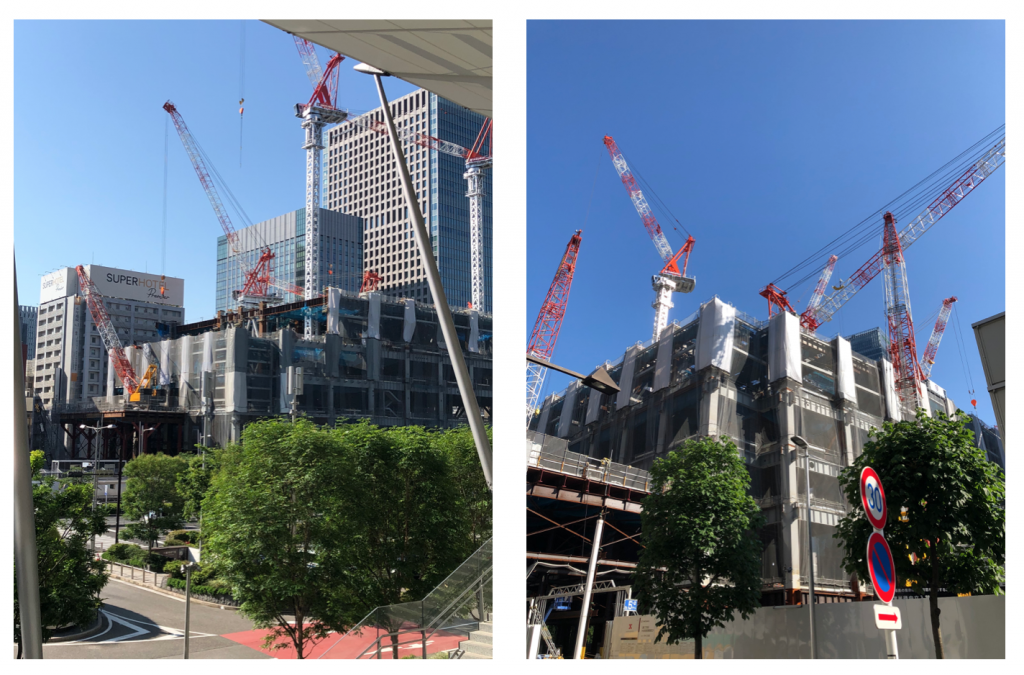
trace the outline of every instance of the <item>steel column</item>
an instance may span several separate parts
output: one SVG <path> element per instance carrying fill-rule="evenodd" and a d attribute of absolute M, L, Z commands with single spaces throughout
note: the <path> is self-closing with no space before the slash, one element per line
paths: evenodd
<path fill-rule="evenodd" d="M 603 513 L 597 522 L 592 550 L 581 611 L 578 633 L 573 658 L 577 659 L 582 658 L 582 651 L 585 644 L 589 611 L 601 542 L 604 523 Z"/>

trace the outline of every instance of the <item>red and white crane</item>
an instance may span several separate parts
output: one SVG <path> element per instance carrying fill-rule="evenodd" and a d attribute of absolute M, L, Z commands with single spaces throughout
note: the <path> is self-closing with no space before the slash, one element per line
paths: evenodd
<path fill-rule="evenodd" d="M 466 171 L 463 176 L 467 181 L 467 196 L 470 201 L 471 307 L 481 312 L 486 311 L 485 306 L 486 291 L 484 269 L 483 207 L 484 185 L 484 171 L 493 166 L 492 123 L 491 118 L 486 118 L 479 132 L 476 140 L 466 159 Z"/>
<path fill-rule="evenodd" d="M 653 337 L 656 342 L 668 323 L 668 311 L 672 307 L 671 296 L 673 292 L 689 293 L 695 288 L 695 279 L 686 276 L 689 255 L 695 242 L 691 235 L 681 249 L 674 254 L 662 230 L 617 145 L 612 137 L 606 135 L 603 140 L 615 168 L 661 257 L 667 262 L 658 275 L 652 276 L 652 285 L 657 294 L 656 299 L 652 306 L 656 310 Z M 683 256 L 683 266 L 681 271 L 676 263 Z"/>
<path fill-rule="evenodd" d="M 185 123 L 180 113 L 171 101 L 167 101 L 163 107 L 170 115 L 179 136 L 227 239 L 232 252 L 237 255 L 242 253 L 238 234 L 233 226 L 204 161 L 198 144 Z M 268 246 L 263 246 L 256 264 L 250 268 L 247 262 L 240 256 L 238 260 L 244 279 L 243 288 L 234 295 L 241 302 L 276 301 L 281 298 L 270 294 L 269 287 L 275 287 L 301 297 L 303 291 L 294 285 L 275 279 L 272 274 L 272 261 L 275 256 Z"/>
<path fill-rule="evenodd" d="M 129 396 L 134 395 L 140 388 L 139 380 L 126 354 L 106 309 L 101 295 L 85 271 L 83 266 L 79 265 L 76 269 L 79 281 L 79 290 L 85 298 L 93 321 L 100 336 L 102 342 L 111 359 L 115 372 L 122 383 Z"/>
<path fill-rule="evenodd" d="M 1005 160 L 1005 135 L 964 172 L 915 218 L 898 233 L 901 250 L 904 251 L 1003 164 Z M 812 333 L 824 323 L 831 320 L 837 311 L 882 271 L 884 246 L 855 272 L 841 289 L 831 296 L 825 299 L 816 307 L 806 309 L 800 316 L 801 326 Z"/>
<path fill-rule="evenodd" d="M 953 296 L 944 300 L 930 338 L 927 344 L 923 355 L 921 359 L 921 373 L 923 381 L 930 379 L 930 373 L 935 361 L 935 357 L 951 312 L 953 303 L 957 301 L 957 297 Z"/>
<path fill-rule="evenodd" d="M 895 388 L 900 400 L 903 420 L 912 420 L 918 407 L 923 405 L 922 374 L 918 359 L 903 249 L 895 226 L 897 221 L 891 212 L 885 212 L 884 217 L 885 224 L 882 254 L 884 291 L 889 338 L 889 351 L 894 370 Z"/>
<path fill-rule="evenodd" d="M 581 230 L 577 230 L 568 243 L 553 280 L 538 314 L 528 346 L 527 355 L 547 361 L 551 359 L 565 314 L 581 241 Z M 527 395 L 526 408 L 528 425 L 537 408 L 547 368 L 527 361 Z"/>
<path fill-rule="evenodd" d="M 301 148 L 306 149 L 305 222 L 305 269 L 303 298 L 307 301 L 319 297 L 321 290 L 320 286 L 319 213 L 321 201 L 321 187 L 323 139 L 323 130 L 326 125 L 344 121 L 348 116 L 348 112 L 337 107 L 338 66 L 345 58 L 336 53 L 331 56 L 325 68 L 321 70 L 313 45 L 302 38 L 293 36 L 314 91 L 307 104 L 295 104 L 296 117 L 301 118 L 306 140 Z M 309 340 L 316 334 L 317 320 L 310 312 L 304 319 L 304 337 Z"/>

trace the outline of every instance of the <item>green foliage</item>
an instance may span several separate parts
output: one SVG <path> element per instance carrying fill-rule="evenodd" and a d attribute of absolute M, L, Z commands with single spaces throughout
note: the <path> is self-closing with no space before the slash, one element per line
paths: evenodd
<path fill-rule="evenodd" d="M 272 629 L 265 646 L 275 650 L 289 640 L 302 658 L 317 641 L 356 622 L 376 606 L 421 598 L 471 553 L 490 532 L 489 496 L 480 495 L 470 471 L 481 474 L 478 461 L 473 468 L 465 455 L 465 441 L 450 432 L 432 432 L 412 427 L 381 429 L 365 423 L 320 429 L 308 421 L 266 420 L 247 426 L 241 444 L 218 453 L 218 468 L 203 504 L 204 558 L 233 589 L 243 612 L 259 627 Z M 293 625 L 284 620 L 285 613 L 296 617 Z"/>
<path fill-rule="evenodd" d="M 839 482 L 852 509 L 839 524 L 835 536 L 843 545 L 845 570 L 868 580 L 865 556 L 868 537 L 873 530 L 861 506 L 859 479 L 863 467 L 871 466 L 879 475 L 885 491 L 888 515 L 884 534 L 893 553 L 898 583 L 922 594 L 925 587 L 931 588 L 933 634 L 938 655 L 941 659 L 937 589 L 941 586 L 954 593 L 1001 594 L 1000 584 L 1005 581 L 1005 480 L 998 466 L 986 460 L 985 452 L 974 446 L 965 416 L 959 409 L 952 419 L 940 412 L 933 419 L 919 409 L 915 422 L 885 423 L 883 431 L 876 431 L 852 466 L 840 472 Z M 901 507 L 908 508 L 908 523 L 900 520 Z M 911 562 L 912 553 L 918 562 Z"/>
<path fill-rule="evenodd" d="M 34 450 L 30 452 L 30 463 L 32 478 L 36 478 L 45 465 L 45 454 L 43 450 Z"/>
<path fill-rule="evenodd" d="M 169 537 L 171 538 L 166 539 L 164 543 L 164 547 L 179 546 L 184 546 L 188 545 L 188 543 L 173 537 Z"/>
<path fill-rule="evenodd" d="M 103 556 L 106 559 L 125 563 L 134 556 L 137 551 L 139 555 L 144 552 L 139 546 L 121 542 L 110 546 L 104 553 Z"/>
<path fill-rule="evenodd" d="M 722 626 L 738 612 L 745 618 L 761 605 L 761 548 L 758 531 L 764 521 L 759 508 L 748 492 L 749 476 L 737 447 L 724 435 L 721 441 L 710 438 L 689 440 L 653 465 L 651 494 L 645 498 L 642 516 L 643 548 L 636 571 L 634 585 L 641 612 L 655 612 L 661 625 L 656 641 L 666 638 L 670 645 L 686 639 L 695 639 L 695 658 L 701 658 L 702 641 L 713 628 Z"/>
<path fill-rule="evenodd" d="M 103 561 L 96 561 L 88 547 L 90 537 L 105 532 L 105 523 L 101 514 L 92 512 L 92 486 L 47 478 L 33 488 L 33 496 L 39 577 L 39 592 L 43 640 L 49 640 L 55 628 L 73 624 L 84 625 L 91 621 L 100 603 L 99 593 L 107 582 Z M 14 636 L 20 645 L 20 616 L 15 583 L 14 622 Z"/>
<path fill-rule="evenodd" d="M 231 599 L 230 588 L 223 585 L 212 585 L 196 584 L 194 574 L 190 590 L 190 594 L 201 595 L 218 598 L 226 598 Z M 185 591 L 186 586 L 186 582 L 184 578 L 172 578 L 167 581 L 170 587 Z"/>
<path fill-rule="evenodd" d="M 188 468 L 184 457 L 173 457 L 159 453 L 140 455 L 126 464 L 123 471 L 127 484 L 122 499 L 122 507 L 126 518 L 134 521 L 124 528 L 125 536 L 147 542 L 151 548 L 154 542 L 159 539 L 162 533 L 180 527 L 182 520 L 183 499 L 176 489 L 177 477 Z M 145 521 L 142 520 L 151 513 L 156 514 Z"/>
<path fill-rule="evenodd" d="M 190 520 L 199 519 L 202 501 L 205 497 L 210 487 L 211 479 L 218 467 L 217 454 L 210 449 L 204 449 L 197 445 L 198 454 L 189 458 L 187 468 L 177 478 L 177 490 L 183 500 L 182 514 L 185 519 Z"/>
<path fill-rule="evenodd" d="M 201 532 L 198 530 L 190 530 L 178 529 L 180 530 L 175 530 L 168 533 L 168 538 L 176 539 L 191 545 L 195 545 L 199 543 Z"/>

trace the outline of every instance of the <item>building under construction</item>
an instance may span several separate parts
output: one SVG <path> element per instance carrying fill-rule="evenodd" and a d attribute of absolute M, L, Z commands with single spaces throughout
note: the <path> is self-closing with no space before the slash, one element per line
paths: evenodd
<path fill-rule="evenodd" d="M 616 360 L 604 365 L 620 388 L 618 395 L 601 394 L 574 381 L 565 391 L 548 396 L 531 422 L 527 476 L 529 598 L 534 598 L 534 619 L 545 620 L 565 653 L 571 652 L 580 611 L 583 579 L 597 538 L 601 540 L 596 579 L 605 581 L 605 593 L 594 592 L 590 624 L 595 627 L 621 613 L 632 570 L 639 556 L 640 512 L 651 464 L 689 438 L 726 435 L 739 447 L 751 475 L 751 492 L 767 517 L 761 538 L 764 605 L 800 604 L 808 589 L 804 473 L 806 461 L 789 438 L 801 435 L 810 446 L 811 519 L 817 602 L 847 601 L 871 590 L 869 584 L 855 582 L 842 570 L 842 552 L 833 534 L 848 508 L 836 476 L 861 453 L 871 428 L 882 428 L 884 421 L 902 419 L 889 359 L 872 359 L 851 349 L 850 341 L 839 336 L 828 340 L 801 330 L 799 317 L 786 311 L 762 322 L 713 297 L 687 320 L 669 325 L 658 340 L 631 346 Z M 957 408 L 941 388 L 928 381 L 926 403 L 929 412 L 953 413 Z M 603 521 L 603 537 L 594 536 L 598 521 Z M 552 612 L 554 598 L 562 598 Z"/>
<path fill-rule="evenodd" d="M 214 320 L 172 327 L 170 338 L 125 350 L 136 372 L 145 371 L 147 361 L 159 363 L 159 376 L 154 387 L 142 390 L 137 402 L 127 401 L 118 382 L 104 396 L 57 407 L 48 418 L 52 459 L 90 458 L 98 451 L 101 458 L 131 457 L 142 434 L 145 452 L 177 453 L 205 440 L 210 447 L 240 440 L 243 426 L 258 419 L 293 414 L 307 417 L 320 425 L 365 419 L 382 426 L 401 425 L 452 427 L 465 423 L 466 416 L 434 308 L 408 299 L 392 298 L 376 292 L 357 294 L 330 287 L 326 296 L 306 302 L 222 313 Z M 482 412 L 490 419 L 492 392 L 492 316 L 469 310 L 453 310 L 455 324 Z M 319 325 L 319 336 L 311 340 L 301 338 L 305 317 L 312 316 Z M 81 424 L 98 427 L 114 423 L 116 428 L 97 432 L 79 428 Z"/>

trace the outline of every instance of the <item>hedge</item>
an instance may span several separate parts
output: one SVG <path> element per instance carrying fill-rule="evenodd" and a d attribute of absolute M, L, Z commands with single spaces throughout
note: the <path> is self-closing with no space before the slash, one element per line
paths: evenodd
<path fill-rule="evenodd" d="M 200 531 L 196 530 L 176 530 L 168 533 L 168 539 L 175 539 L 184 542 L 185 544 L 194 545 L 198 543 L 200 538 Z"/>
<path fill-rule="evenodd" d="M 197 595 L 233 599 L 230 592 L 225 593 L 224 589 L 212 586 L 199 584 L 191 584 L 190 593 Z M 169 587 L 180 589 L 184 592 L 186 585 L 186 580 L 172 578 L 167 581 Z"/>

